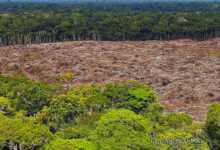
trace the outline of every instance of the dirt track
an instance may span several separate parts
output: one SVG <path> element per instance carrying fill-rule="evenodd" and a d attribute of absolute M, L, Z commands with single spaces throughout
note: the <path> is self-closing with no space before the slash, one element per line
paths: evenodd
<path fill-rule="evenodd" d="M 51 84 L 59 82 L 66 86 L 68 84 L 62 80 L 55 78 L 63 73 L 73 72 L 74 76 L 74 85 L 79 85 L 89 83 L 103 84 L 107 82 L 123 82 L 132 78 L 152 86 L 159 98 L 159 102 L 167 107 L 165 112 L 185 112 L 193 116 L 196 121 L 202 121 L 205 117 L 206 111 L 212 102 L 220 102 L 220 38 L 210 40 L 201 42 L 188 40 L 164 41 L 129 42 L 97 42 L 89 41 L 73 42 L 57 43 L 35 44 L 31 45 L 0 47 L 0 74 L 18 74 L 23 73 L 33 80 L 43 80 Z"/>

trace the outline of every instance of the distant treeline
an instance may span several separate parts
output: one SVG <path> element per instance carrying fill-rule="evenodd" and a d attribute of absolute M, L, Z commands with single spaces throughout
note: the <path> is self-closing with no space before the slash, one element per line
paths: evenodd
<path fill-rule="evenodd" d="M 0 12 L 12 12 L 17 13 L 25 11 L 45 11 L 66 12 L 72 12 L 72 10 L 87 10 L 91 12 L 106 11 L 110 12 L 125 11 L 129 10 L 133 11 L 152 12 L 199 12 L 197 11 L 204 12 L 220 12 L 220 1 L 212 2 L 200 2 L 196 1 L 188 2 L 173 2 L 175 1 L 161 2 L 157 1 L 153 2 L 154 1 L 148 2 L 130 2 L 126 1 L 122 2 L 106 1 L 89 2 L 83 1 L 74 2 L 75 1 L 73 0 L 73 2 L 69 2 L 64 1 L 61 3 L 56 2 L 52 3 L 51 2 L 35 3 L 28 2 L 24 3 L 20 2 L 10 2 L 6 3 L 0 2 Z"/>
<path fill-rule="evenodd" d="M 13 14 L 2 14 L 0 18 L 0 45 L 26 44 L 48 42 L 90 40 L 109 40 L 113 41 L 130 40 L 168 40 L 184 38 L 188 38 L 202 40 L 220 36 L 220 13 L 148 13 L 120 12 L 116 13 L 102 12 L 96 13 L 92 13 L 88 11 L 83 11 L 79 12 L 65 13 L 44 12 L 24 13 L 19 15 Z"/>
<path fill-rule="evenodd" d="M 31 5 L 27 9 L 28 4 L 20 4 L 24 7 L 20 10 L 20 5 L 16 5 L 19 7 L 10 11 L 10 7 L 8 8 L 8 12 L 2 12 L 0 15 L 0 46 L 19 44 L 26 44 L 50 42 L 67 41 L 94 40 L 100 40 L 104 41 L 108 40 L 112 41 L 135 40 L 170 40 L 174 39 L 187 38 L 199 40 L 204 40 L 220 36 L 220 12 L 154 12 L 150 12 L 127 10 L 109 11 L 111 10 L 102 11 L 86 5 L 86 4 L 81 7 L 88 7 L 88 10 L 78 9 L 64 9 L 65 5 L 56 4 L 35 4 L 36 6 Z M 28 11 L 32 8 L 37 9 L 34 11 Z M 68 6 L 73 8 L 73 5 Z M 119 7 L 116 4 L 115 7 Z"/>

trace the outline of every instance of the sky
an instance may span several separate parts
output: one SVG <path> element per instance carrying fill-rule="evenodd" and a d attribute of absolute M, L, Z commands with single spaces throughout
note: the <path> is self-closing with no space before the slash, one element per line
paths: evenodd
<path fill-rule="evenodd" d="M 138 2 L 143 1 L 179 1 L 180 2 L 187 1 L 185 2 L 190 1 L 208 1 L 206 2 L 213 1 L 220 1 L 220 0 L 9 0 L 12 1 L 21 1 L 19 2 L 23 1 L 27 1 L 32 2 L 30 1 L 35 2 L 47 2 L 52 1 L 50 2 L 59 1 L 82 1 L 80 2 L 87 1 L 87 2 L 90 1 L 133 1 L 131 2 L 136 1 Z M 3 1 L 8 1 L 6 0 L 0 0 L 0 2 Z"/>

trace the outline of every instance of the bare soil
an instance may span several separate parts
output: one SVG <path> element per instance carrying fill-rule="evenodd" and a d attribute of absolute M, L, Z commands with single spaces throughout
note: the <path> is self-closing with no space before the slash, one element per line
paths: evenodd
<path fill-rule="evenodd" d="M 159 102 L 166 107 L 165 113 L 172 112 L 184 112 L 193 116 L 195 121 L 204 121 L 206 112 L 212 102 L 216 102 L 220 103 L 220 38 L 209 40 L 203 42 L 188 40 L 160 41 L 137 41 L 113 42 L 89 41 L 69 42 L 51 43 L 0 47 L 0 74 L 11 74 L 15 75 L 20 74 L 24 74 L 33 80 L 40 80 L 50 84 L 60 83 L 68 88 L 69 83 L 59 78 L 60 74 L 72 72 L 74 76 L 72 85 L 78 86 L 83 84 L 94 83 L 102 85 L 108 82 L 124 82 L 130 79 L 135 79 L 139 81 L 152 86 L 159 98 Z"/>

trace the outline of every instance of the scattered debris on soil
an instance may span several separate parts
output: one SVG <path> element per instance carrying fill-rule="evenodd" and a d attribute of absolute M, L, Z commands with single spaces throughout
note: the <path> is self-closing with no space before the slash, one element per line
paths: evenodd
<path fill-rule="evenodd" d="M 220 38 L 214 39 L 200 42 L 196 41 L 188 40 L 160 41 L 139 41 L 111 42 L 89 41 L 70 42 L 50 43 L 27 45 L 23 45 L 0 47 L 0 74 L 11 74 L 15 75 L 20 74 L 24 74 L 33 80 L 41 80 L 49 84 L 53 84 L 60 83 L 65 86 L 70 86 L 68 82 L 59 78 L 60 75 L 66 73 L 73 73 L 74 76 L 72 85 L 78 86 L 83 84 L 94 83 L 102 85 L 107 82 L 124 82 L 130 79 L 135 79 L 152 86 L 159 98 L 159 102 L 166 107 L 165 113 L 170 112 L 184 112 L 193 116 L 195 121 L 203 121 L 207 110 L 212 102 L 220 102 Z"/>

